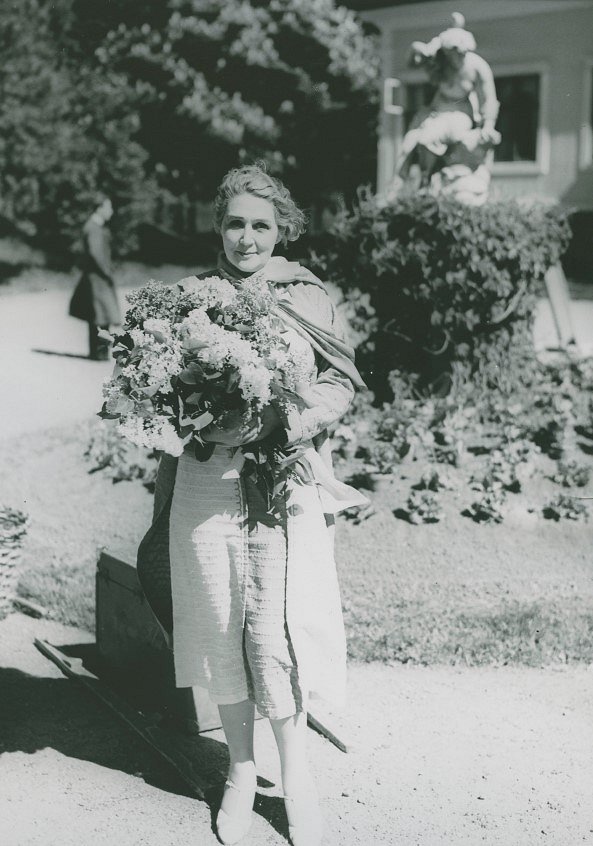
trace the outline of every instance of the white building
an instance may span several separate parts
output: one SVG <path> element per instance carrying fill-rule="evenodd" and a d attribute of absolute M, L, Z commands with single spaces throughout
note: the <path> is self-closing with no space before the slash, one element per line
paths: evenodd
<path fill-rule="evenodd" d="M 593 0 L 436 0 L 396 3 L 379 0 L 352 0 L 349 5 L 380 30 L 383 78 L 400 82 L 386 84 L 378 149 L 378 189 L 382 191 L 393 175 L 397 143 L 411 115 L 430 95 L 423 72 L 407 68 L 408 49 L 413 40 L 427 41 L 450 24 L 451 12 L 464 13 L 467 28 L 475 35 L 479 52 L 490 64 L 494 73 L 501 107 L 497 126 L 504 138 L 495 155 L 492 188 L 493 196 L 536 196 L 555 199 L 584 211 L 593 211 Z M 389 114 L 390 103 L 404 107 L 401 115 Z"/>

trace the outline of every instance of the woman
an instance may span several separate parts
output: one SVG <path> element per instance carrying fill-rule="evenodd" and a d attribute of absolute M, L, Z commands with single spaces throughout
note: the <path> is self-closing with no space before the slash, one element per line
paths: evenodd
<path fill-rule="evenodd" d="M 274 286 L 277 298 L 276 310 L 303 382 L 293 388 L 289 412 L 279 401 L 255 418 L 234 412 L 206 430 L 203 438 L 216 446 L 209 459 L 201 463 L 190 448 L 177 460 L 165 456 L 161 462 L 155 499 L 155 525 L 166 523 L 169 532 L 174 656 L 177 686 L 204 686 L 218 705 L 230 755 L 230 769 L 217 821 L 217 833 L 224 844 L 236 843 L 249 829 L 256 788 L 253 741 L 254 707 L 271 721 L 279 752 L 289 832 L 294 846 L 316 846 L 322 839 L 321 817 L 306 758 L 307 702 L 310 696 L 321 696 L 337 703 L 343 699 L 345 676 L 345 641 L 333 552 L 333 514 L 366 499 L 333 477 L 326 428 L 348 409 L 355 387 L 363 385 L 353 363 L 353 353 L 340 334 L 333 306 L 320 281 L 300 265 L 272 256 L 277 243 L 296 239 L 304 229 L 304 217 L 282 184 L 256 165 L 231 170 L 221 184 L 215 203 L 215 225 L 223 240 L 219 267 L 203 276 L 220 275 L 238 283 L 257 274 Z M 299 481 L 291 480 L 272 514 L 252 480 L 227 473 L 234 447 L 272 437 L 288 447 L 299 447 Z M 141 560 L 150 543 L 150 531 L 139 552 L 139 574 L 150 601 L 150 584 Z"/>
<path fill-rule="evenodd" d="M 89 358 L 93 360 L 109 360 L 109 342 L 100 336 L 99 330 L 121 322 L 120 312 L 111 263 L 111 245 L 110 234 L 107 226 L 113 214 L 112 201 L 105 195 L 101 194 L 96 197 L 96 208 L 83 228 L 83 255 L 82 274 L 71 298 L 69 311 L 70 315 L 87 322 L 89 330 Z"/>

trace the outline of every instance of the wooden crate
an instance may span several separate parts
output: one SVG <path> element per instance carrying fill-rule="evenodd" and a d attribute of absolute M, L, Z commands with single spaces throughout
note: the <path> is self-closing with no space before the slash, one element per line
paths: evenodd
<path fill-rule="evenodd" d="M 188 730 L 205 731 L 220 727 L 220 720 L 217 707 L 211 701 L 206 691 L 201 688 L 175 688 L 172 652 L 142 592 L 134 566 L 111 553 L 103 552 L 98 561 L 96 577 L 96 635 L 99 658 L 106 671 L 137 697 L 148 709 L 163 708 L 184 724 Z"/>

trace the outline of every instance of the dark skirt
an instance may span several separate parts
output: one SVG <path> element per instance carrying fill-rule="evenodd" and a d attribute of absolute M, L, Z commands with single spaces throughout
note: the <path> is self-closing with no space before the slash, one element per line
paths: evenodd
<path fill-rule="evenodd" d="M 71 316 L 99 326 L 107 326 L 121 323 L 121 315 L 117 295 L 113 281 L 104 278 L 94 273 L 83 273 L 73 293 L 70 303 L 69 312 Z"/>

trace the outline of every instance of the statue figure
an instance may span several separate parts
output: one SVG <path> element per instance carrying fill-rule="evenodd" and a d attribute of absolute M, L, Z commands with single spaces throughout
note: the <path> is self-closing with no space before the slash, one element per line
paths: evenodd
<path fill-rule="evenodd" d="M 436 91 L 431 103 L 416 114 L 408 131 L 404 137 L 393 188 L 409 177 L 411 164 L 417 162 L 421 173 L 421 184 L 435 193 L 447 194 L 467 203 L 480 204 L 486 200 L 489 186 L 493 147 L 501 141 L 495 126 L 499 108 L 492 71 L 487 62 L 475 52 L 476 43 L 472 34 L 465 29 L 465 20 L 460 13 L 452 15 L 452 26 L 427 43 L 413 42 L 408 63 L 413 67 L 423 67 Z"/>

